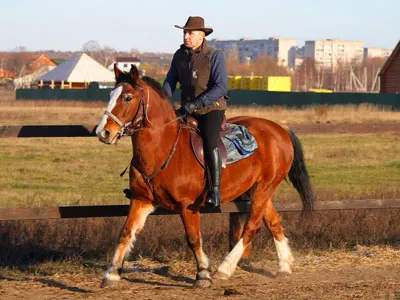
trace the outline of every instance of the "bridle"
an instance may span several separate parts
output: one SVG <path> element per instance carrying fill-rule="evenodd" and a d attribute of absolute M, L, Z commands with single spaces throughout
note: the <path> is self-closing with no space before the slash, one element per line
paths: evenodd
<path fill-rule="evenodd" d="M 140 98 L 138 107 L 133 120 L 125 123 L 123 122 L 116 116 L 106 109 L 105 114 L 111 118 L 114 122 L 120 126 L 119 137 L 126 136 L 131 136 L 135 133 L 143 129 L 146 121 L 151 124 L 152 124 L 148 117 L 148 111 L 150 104 L 150 93 L 149 88 L 146 84 L 147 96 L 147 102 L 145 98 L 145 94 L 143 86 L 139 86 L 138 89 L 142 91 Z M 154 188 L 152 180 L 156 175 L 169 165 L 169 163 L 176 150 L 179 138 L 182 129 L 188 126 L 182 123 L 178 126 L 178 130 L 176 138 L 171 150 L 167 158 L 161 166 L 155 170 L 149 175 L 147 175 L 141 170 L 137 168 L 146 183 L 154 195 Z M 173 122 L 181 119 L 186 116 L 179 116 L 161 126 L 164 126 Z M 119 175 L 122 177 L 126 171 L 128 167 Z"/>
<path fill-rule="evenodd" d="M 152 123 L 148 118 L 148 112 L 150 101 L 150 94 L 148 86 L 147 89 L 147 103 L 145 100 L 145 94 L 143 86 L 139 86 L 139 90 L 142 92 L 140 98 L 138 107 L 134 117 L 132 121 L 127 122 L 123 122 L 116 116 L 110 111 L 106 109 L 104 114 L 110 117 L 120 128 L 118 133 L 119 137 L 128 136 L 132 135 L 141 128 L 143 128 L 145 121 Z"/>
<path fill-rule="evenodd" d="M 139 86 L 138 90 L 142 91 L 138 108 L 132 121 L 124 123 L 116 116 L 110 111 L 106 109 L 107 110 L 103 113 L 108 116 L 118 125 L 119 125 L 120 129 L 118 133 L 119 137 L 128 136 L 132 136 L 136 132 L 144 128 L 146 120 L 149 124 L 153 124 L 148 117 L 148 111 L 150 104 L 150 93 L 149 88 L 150 87 L 146 86 L 147 94 L 147 102 L 145 99 L 145 94 L 143 86 Z M 162 125 L 164 126 L 178 120 L 185 118 L 185 116 L 179 116 Z"/>

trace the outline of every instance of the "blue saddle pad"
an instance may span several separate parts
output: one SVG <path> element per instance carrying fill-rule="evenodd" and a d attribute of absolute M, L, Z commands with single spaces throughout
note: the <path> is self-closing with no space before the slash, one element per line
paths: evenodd
<path fill-rule="evenodd" d="M 247 129 L 246 127 L 237 124 L 227 123 L 226 126 L 233 130 L 228 134 L 221 137 L 227 151 L 227 157 L 226 164 L 230 164 L 238 161 L 250 156 L 258 149 L 258 145 L 256 140 Z"/>

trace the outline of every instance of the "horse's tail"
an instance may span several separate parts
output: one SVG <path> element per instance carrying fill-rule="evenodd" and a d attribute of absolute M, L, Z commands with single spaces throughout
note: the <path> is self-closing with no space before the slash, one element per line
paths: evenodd
<path fill-rule="evenodd" d="M 311 186 L 308 172 L 306 168 L 302 146 L 300 141 L 293 131 L 290 129 L 287 131 L 291 138 L 294 150 L 294 158 L 288 176 L 294 187 L 300 195 L 303 205 L 303 210 L 308 211 L 312 211 L 314 204 L 314 198 L 313 191 Z"/>

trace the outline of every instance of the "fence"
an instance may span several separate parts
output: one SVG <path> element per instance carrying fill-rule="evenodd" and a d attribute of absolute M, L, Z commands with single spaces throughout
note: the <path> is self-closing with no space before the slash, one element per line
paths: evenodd
<path fill-rule="evenodd" d="M 320 105 L 325 104 L 329 105 L 344 104 L 358 104 L 367 103 L 385 106 L 390 106 L 396 109 L 400 109 L 400 94 L 384 94 L 362 93 L 324 93 L 302 92 L 276 92 L 249 90 L 231 90 L 227 93 L 230 98 L 229 105 L 264 105 L 268 106 L 277 105 L 292 107 L 299 107 L 307 105 Z M 73 90 L 51 89 L 17 89 L 16 94 L 16 100 L 22 100 L 26 99 L 33 100 L 63 100 L 67 99 L 85 101 L 108 101 L 109 97 L 110 89 L 94 89 Z M 180 96 L 180 90 L 176 90 L 173 96 L 174 100 L 179 102 Z"/>

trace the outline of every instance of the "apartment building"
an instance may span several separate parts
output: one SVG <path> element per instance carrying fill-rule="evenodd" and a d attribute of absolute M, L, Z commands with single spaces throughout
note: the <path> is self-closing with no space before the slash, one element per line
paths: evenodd
<path fill-rule="evenodd" d="M 364 48 L 364 57 L 372 58 L 375 57 L 381 57 L 388 58 L 391 54 L 393 50 L 394 49 L 385 49 L 381 48 L 367 47 L 369 48 Z"/>
<path fill-rule="evenodd" d="M 304 52 L 304 56 L 312 58 L 321 68 L 335 68 L 339 62 L 348 63 L 358 63 L 362 62 L 364 55 L 364 43 L 360 41 L 346 41 L 335 39 L 328 39 L 326 40 L 314 40 L 305 42 Z"/>
<path fill-rule="evenodd" d="M 266 39 L 259 39 L 255 40 L 251 39 L 229 40 L 224 40 L 214 39 L 208 42 L 212 46 L 223 51 L 226 56 L 230 56 L 233 51 L 237 51 L 239 58 L 241 62 L 247 61 L 261 55 L 267 55 L 278 61 L 278 64 L 285 66 L 293 66 L 296 54 L 296 39 L 282 39 L 274 37 Z"/>

